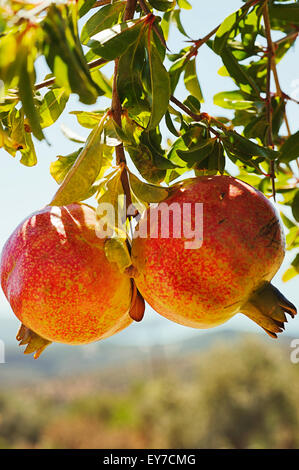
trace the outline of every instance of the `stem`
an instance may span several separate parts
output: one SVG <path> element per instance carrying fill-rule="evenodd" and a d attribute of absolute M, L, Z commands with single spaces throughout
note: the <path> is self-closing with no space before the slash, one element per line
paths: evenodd
<path fill-rule="evenodd" d="M 129 182 L 128 178 L 128 174 L 125 167 L 126 165 L 126 160 L 123 143 L 115 146 L 116 160 L 117 165 L 123 165 L 123 169 L 121 175 L 121 180 L 123 188 L 126 198 L 126 208 L 128 209 L 132 202 Z M 121 103 L 118 95 L 117 88 L 118 60 L 116 58 L 115 62 L 113 83 L 112 96 L 111 110 L 113 118 L 117 125 L 121 128 L 122 124 L 121 122 L 122 110 Z"/>
<path fill-rule="evenodd" d="M 168 49 L 167 45 L 163 36 L 155 23 L 153 23 L 152 27 L 159 38 L 163 46 L 167 49 Z M 145 0 L 138 0 L 140 6 L 142 10 L 146 15 L 151 14 L 151 12 L 144 1 Z"/>
<path fill-rule="evenodd" d="M 182 110 L 194 120 L 194 121 L 199 122 L 205 119 L 209 119 L 210 117 L 207 113 L 203 113 L 197 114 L 193 112 L 184 104 L 176 98 L 173 96 L 171 96 L 170 99 L 174 104 Z M 214 135 L 218 137 L 219 133 L 215 130 L 213 128 L 209 127 L 209 131 L 213 133 Z"/>
<path fill-rule="evenodd" d="M 220 26 L 220 23 L 219 25 L 215 27 L 212 31 L 203 37 L 203 38 L 196 41 L 195 42 L 195 43 L 191 48 L 189 53 L 187 54 L 186 59 L 187 60 L 191 57 L 196 54 L 199 48 L 204 44 L 216 33 Z"/>
<path fill-rule="evenodd" d="M 124 15 L 124 20 L 127 21 L 133 18 L 135 12 L 137 1 L 138 0 L 127 0 L 127 3 Z"/>
<path fill-rule="evenodd" d="M 267 41 L 268 51 L 267 53 L 268 57 L 267 69 L 266 92 L 266 112 L 268 125 L 267 134 L 267 145 L 273 148 L 274 146 L 273 142 L 272 125 L 272 113 L 273 113 L 271 101 L 271 92 L 270 88 L 271 82 L 271 70 L 275 70 L 274 76 L 278 95 L 282 97 L 282 94 L 278 79 L 275 61 L 275 55 L 274 48 L 271 36 L 271 28 L 270 21 L 269 17 L 268 4 L 267 0 L 266 1 L 263 10 L 263 16 Z M 275 202 L 275 176 L 274 161 L 270 161 L 270 170 L 272 186 L 272 193 Z"/>
<path fill-rule="evenodd" d="M 290 39 L 296 39 L 299 33 L 299 31 L 296 30 L 286 35 L 282 38 L 276 41 L 275 42 L 275 46 L 277 46 L 282 43 Z"/>
<path fill-rule="evenodd" d="M 127 210 L 132 203 L 131 194 L 127 170 L 126 169 L 126 160 L 123 143 L 122 143 L 115 147 L 116 157 L 116 161 L 117 165 L 123 165 L 123 169 L 121 175 L 121 180 L 123 188 L 126 198 L 126 206 Z M 121 120 L 122 112 L 122 108 L 117 89 L 117 79 L 118 71 L 119 59 L 116 59 L 115 62 L 113 82 L 112 93 L 112 97 L 111 110 L 113 118 L 117 125 L 120 127 L 122 126 Z M 127 0 L 126 9 L 125 8 L 124 19 L 126 21 L 132 19 L 134 15 L 136 6 L 137 0 Z"/>
<path fill-rule="evenodd" d="M 217 31 L 220 27 L 221 23 L 215 27 L 211 32 L 206 35 L 201 39 L 198 39 L 191 48 L 186 58 L 188 59 L 197 53 L 198 49 L 210 39 Z M 246 4 L 241 7 L 242 10 L 245 10 L 264 0 L 249 0 Z"/>
<path fill-rule="evenodd" d="M 147 6 L 144 0 L 138 0 L 140 6 L 144 13 L 148 14 L 152 12 L 150 10 Z"/>
<path fill-rule="evenodd" d="M 111 0 L 99 0 L 97 1 L 96 1 L 92 7 L 93 8 L 95 8 L 103 6 L 110 4 L 111 4 Z"/>

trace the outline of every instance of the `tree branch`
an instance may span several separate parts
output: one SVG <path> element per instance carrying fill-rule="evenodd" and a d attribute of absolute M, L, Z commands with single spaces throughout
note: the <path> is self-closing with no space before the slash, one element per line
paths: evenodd
<path fill-rule="evenodd" d="M 111 4 L 111 0 L 97 0 L 99 1 L 95 1 L 94 6 L 93 4 L 92 8 L 96 8 L 110 4 Z"/>
<path fill-rule="evenodd" d="M 163 36 L 155 23 L 153 24 L 153 28 L 155 32 L 159 38 L 163 46 L 167 49 L 168 49 L 167 45 Z M 140 6 L 143 12 L 147 15 L 151 14 L 151 12 L 144 1 L 145 0 L 138 0 Z"/>
<path fill-rule="evenodd" d="M 188 59 L 197 53 L 198 49 L 210 39 L 217 31 L 220 27 L 221 23 L 217 26 L 209 33 L 202 38 L 195 41 L 194 40 L 194 44 L 191 48 L 190 51 L 187 56 L 187 60 Z M 243 10 L 245 10 L 258 3 L 263 1 L 265 0 L 250 0 L 240 8 Z"/>
<path fill-rule="evenodd" d="M 273 148 L 274 146 L 273 142 L 272 125 L 272 116 L 271 89 L 271 71 L 273 68 L 273 58 L 275 64 L 275 53 L 273 44 L 271 36 L 271 27 L 270 23 L 268 5 L 268 1 L 266 0 L 263 9 L 263 16 L 267 41 L 267 49 L 268 60 L 267 67 L 266 90 L 266 113 L 268 125 L 267 134 L 267 145 Z M 270 163 L 270 170 L 272 186 L 272 192 L 275 201 L 275 172 L 274 163 L 272 160 Z M 276 85 L 278 93 L 282 93 L 278 81 Z M 275 72 L 276 70 L 276 64 L 275 66 Z"/>
<path fill-rule="evenodd" d="M 124 20 L 127 21 L 133 18 L 135 12 L 137 1 L 138 0 L 127 0 L 126 8 L 125 11 L 124 16 Z"/>
<path fill-rule="evenodd" d="M 171 103 L 172 102 L 183 111 L 193 119 L 194 121 L 199 122 L 205 119 L 209 119 L 211 117 L 206 113 L 202 113 L 198 114 L 193 112 L 184 104 L 172 95 L 170 98 Z M 218 137 L 219 136 L 219 132 L 215 131 L 213 128 L 209 127 L 209 131 L 213 133 L 214 135 Z"/>
<path fill-rule="evenodd" d="M 116 161 L 117 165 L 123 165 L 123 169 L 121 175 L 121 180 L 123 188 L 126 198 L 126 207 L 127 211 L 132 202 L 131 193 L 126 165 L 126 160 L 123 143 L 122 143 L 115 147 L 116 157 Z M 113 81 L 112 94 L 112 99 L 111 110 L 113 118 L 117 125 L 120 127 L 122 126 L 121 118 L 122 114 L 122 108 L 117 89 L 117 79 L 118 71 L 119 59 L 116 59 L 115 61 Z M 132 19 L 134 15 L 137 1 L 135 0 L 127 0 L 126 9 L 125 8 L 124 19 L 126 21 Z"/>

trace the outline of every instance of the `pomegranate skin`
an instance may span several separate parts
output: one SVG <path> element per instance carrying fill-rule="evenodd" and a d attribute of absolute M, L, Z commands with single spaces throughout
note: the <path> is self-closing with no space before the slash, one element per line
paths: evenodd
<path fill-rule="evenodd" d="M 137 270 L 136 285 L 147 302 L 160 314 L 177 323 L 196 328 L 207 328 L 222 324 L 240 311 L 254 292 L 270 281 L 280 266 L 284 257 L 284 235 L 275 209 L 263 194 L 244 182 L 229 176 L 204 176 L 184 181 L 180 187 L 166 200 L 153 209 L 148 209 L 145 216 L 141 218 L 137 228 L 139 232 L 146 231 L 147 237 L 134 237 L 132 249 L 132 261 Z M 203 203 L 203 242 L 200 248 L 186 249 L 186 237 L 174 238 L 172 222 L 170 222 L 169 238 L 162 238 L 159 229 L 159 235 L 156 239 L 149 236 L 149 225 L 153 229 L 154 219 L 151 214 L 157 212 L 162 204 L 178 203 L 182 209 L 184 203 L 199 203 Z M 268 320 L 258 323 L 269 330 Z M 194 228 L 194 212 L 192 219 Z M 276 324 L 272 330 L 276 332 Z"/>
<path fill-rule="evenodd" d="M 16 316 L 28 328 L 47 340 L 71 344 L 80 344 L 89 343 L 113 335 L 129 325 L 132 321 L 128 313 L 130 307 L 132 291 L 130 279 L 119 271 L 117 265 L 108 261 L 104 251 L 104 239 L 97 238 L 95 231 L 95 211 L 87 205 L 74 203 L 67 206 L 49 206 L 33 214 L 16 228 L 3 249 L 0 266 L 1 284 L 4 292 Z"/>

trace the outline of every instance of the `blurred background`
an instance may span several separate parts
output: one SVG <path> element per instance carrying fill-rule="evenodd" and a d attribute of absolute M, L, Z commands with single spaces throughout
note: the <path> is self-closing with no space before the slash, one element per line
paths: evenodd
<path fill-rule="evenodd" d="M 278 340 L 273 340 L 243 315 L 238 315 L 226 324 L 213 330 L 195 330 L 174 324 L 160 316 L 147 307 L 144 320 L 113 337 L 91 345 L 73 347 L 56 344 L 49 347 L 38 360 L 23 355 L 15 340 L 18 324 L 1 290 L 0 295 L 0 339 L 5 348 L 5 363 L 0 363 L 0 448 L 249 448 L 299 448 L 299 350 L 297 355 L 294 347 L 299 344 L 299 319 L 292 320 Z M 66 128 L 84 137 L 87 130 L 78 126 L 69 111 L 83 109 L 99 109 L 109 105 L 102 98 L 92 107 L 83 106 L 74 96 L 69 102 L 66 110 L 57 122 L 46 131 L 48 143 L 35 143 L 39 161 L 35 168 L 24 167 L 4 151 L 0 151 L 0 199 L 1 211 L 0 234 L 0 250 L 16 226 L 32 212 L 47 204 L 58 187 L 49 172 L 49 166 L 58 154 L 66 155 L 80 146 L 65 137 Z M 193 10 L 185 10 L 181 20 L 191 37 L 197 39 L 209 32 L 227 16 L 242 5 L 241 0 L 200 2 L 192 0 Z M 204 45 L 199 51 L 197 62 L 201 84 L 205 100 L 201 109 L 215 116 L 224 114 L 222 110 L 213 104 L 213 95 L 221 91 L 235 89 L 234 83 L 228 78 L 219 76 L 217 72 L 222 64 Z M 299 100 L 298 43 L 277 66 L 282 88 L 288 94 Z M 291 259 L 287 253 L 284 264 L 274 279 L 274 284 L 294 303 L 299 306 L 298 276 L 284 285 L 280 278 Z M 287 110 L 292 132 L 298 130 L 298 110 L 295 103 L 288 102 Z M 173 53 L 184 46 L 184 38 L 176 33 L 170 35 L 169 46 Z M 38 80 L 42 80 L 48 70 L 42 59 L 38 64 Z M 178 97 L 182 99 L 186 95 L 183 85 L 179 85 Z M 112 72 L 110 67 L 103 69 L 110 78 Z"/>

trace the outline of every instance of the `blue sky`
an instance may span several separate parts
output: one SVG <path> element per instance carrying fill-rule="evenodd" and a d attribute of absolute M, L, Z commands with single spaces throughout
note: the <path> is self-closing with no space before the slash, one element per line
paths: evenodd
<path fill-rule="evenodd" d="M 56 190 L 57 185 L 50 175 L 49 170 L 50 162 L 55 160 L 56 155 L 70 153 L 79 146 L 65 138 L 59 127 L 63 124 L 72 129 L 79 134 L 85 136 L 87 131 L 77 126 L 74 116 L 69 115 L 67 111 L 82 109 L 100 109 L 107 104 L 100 98 L 97 104 L 90 107 L 82 106 L 75 97 L 70 100 L 66 110 L 57 122 L 50 128 L 46 130 L 46 135 L 51 146 L 44 142 L 36 144 L 38 163 L 36 167 L 28 168 L 19 163 L 19 155 L 15 159 L 0 149 L 0 196 L 1 212 L 0 235 L 0 250 L 8 237 L 17 225 L 32 212 L 47 204 Z M 204 36 L 223 20 L 226 16 L 240 7 L 243 3 L 239 0 L 231 0 L 227 3 L 220 0 L 211 0 L 207 2 L 192 0 L 193 10 L 185 11 L 182 17 L 183 24 L 191 37 L 197 39 Z M 201 110 L 216 116 L 225 114 L 223 110 L 213 104 L 213 95 L 221 91 L 234 89 L 234 85 L 231 79 L 219 76 L 217 72 L 222 64 L 218 57 L 211 53 L 208 47 L 204 46 L 198 51 L 197 64 L 201 84 L 205 100 Z M 154 313 L 151 309 L 147 308 L 145 319 L 141 324 L 133 325 L 130 333 L 123 332 L 119 336 L 119 340 L 134 342 L 134 329 L 138 328 L 138 332 L 135 337 L 137 342 L 144 341 L 154 341 L 158 331 L 161 342 L 191 334 L 204 334 L 204 333 L 174 324 Z M 278 67 L 279 76 L 282 88 L 286 93 L 296 95 L 299 100 L 299 50 L 298 43 L 296 49 L 291 50 L 286 57 Z M 290 261 L 290 257 L 288 253 L 284 263 L 274 280 L 274 284 L 295 304 L 299 305 L 298 277 L 285 284 L 281 280 L 281 275 Z M 5 330 L 10 331 L 18 325 L 1 290 L 0 295 L 0 338 L 5 335 Z M 239 315 L 221 328 L 231 327 L 259 331 L 258 327 L 243 316 Z M 287 111 L 292 131 L 298 130 L 299 124 L 298 115 L 299 107 L 294 103 L 288 103 Z M 170 37 L 169 46 L 172 52 L 179 50 L 183 45 L 184 38 L 180 35 L 175 34 Z M 287 331 L 291 334 L 299 334 L 299 320 L 295 319 L 287 327 Z M 47 73 L 47 68 L 41 61 L 37 71 L 40 79 Z M 186 94 L 184 87 L 180 85 L 175 95 L 182 100 Z"/>

